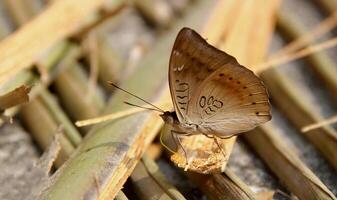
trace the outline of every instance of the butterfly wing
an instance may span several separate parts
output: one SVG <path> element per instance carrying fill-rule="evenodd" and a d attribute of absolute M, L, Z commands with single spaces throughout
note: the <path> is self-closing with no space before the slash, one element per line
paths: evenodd
<path fill-rule="evenodd" d="M 253 72 L 242 66 L 237 62 L 235 58 L 223 52 L 208 44 L 201 36 L 191 29 L 183 28 L 178 35 L 171 54 L 169 76 L 170 90 L 174 105 L 178 118 L 181 123 L 189 123 L 198 124 L 205 134 L 214 134 L 221 137 L 229 136 L 250 130 L 263 123 L 271 119 L 269 98 L 266 89 L 261 81 Z"/>
<path fill-rule="evenodd" d="M 206 79 L 200 85 L 190 102 L 191 110 L 195 110 L 196 112 L 191 113 L 190 119 L 195 123 L 201 125 L 207 134 L 214 134 L 220 137 L 228 136 L 239 133 L 248 131 L 265 122 L 269 121 L 271 118 L 271 107 L 266 89 L 260 79 L 251 71 L 241 66 L 236 61 L 225 65 L 214 72 Z"/>
<path fill-rule="evenodd" d="M 215 48 L 208 44 L 201 36 L 191 29 L 187 28 L 183 28 L 178 34 L 171 53 L 169 69 L 169 83 L 171 95 L 175 110 L 178 118 L 181 123 L 191 123 L 190 114 L 193 108 L 189 105 L 198 87 L 208 76 L 218 68 L 232 61 L 233 57 L 219 57 L 222 59 L 218 59 L 219 55 L 217 51 L 215 55 L 214 53 Z M 213 65 L 209 65 L 210 61 Z"/>

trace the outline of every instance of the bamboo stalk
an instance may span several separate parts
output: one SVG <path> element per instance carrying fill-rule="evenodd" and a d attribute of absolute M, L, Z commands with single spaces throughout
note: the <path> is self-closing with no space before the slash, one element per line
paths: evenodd
<path fill-rule="evenodd" d="M 227 169 L 223 174 L 205 175 L 194 173 L 189 173 L 189 178 L 198 184 L 200 189 L 204 192 L 210 200 L 230 200 L 234 199 L 247 200 L 252 200 L 256 198 L 248 186 L 243 183 L 234 173 Z"/>
<path fill-rule="evenodd" d="M 164 175 L 160 172 L 159 168 L 153 160 L 152 160 L 145 154 L 141 160 L 137 165 L 131 175 L 131 180 L 138 196 L 142 199 L 170 199 L 183 200 L 185 199 L 181 193 L 165 179 Z"/>
<path fill-rule="evenodd" d="M 304 94 L 298 88 L 294 87 L 295 83 L 284 75 L 279 72 L 275 67 L 274 69 L 270 69 L 262 74 L 263 79 L 267 85 L 272 96 L 274 101 L 287 117 L 296 127 L 299 131 L 303 126 L 319 121 L 320 121 L 324 118 L 312 109 L 314 106 L 309 103 L 306 99 Z M 323 127 L 320 129 L 313 130 L 303 134 L 325 157 L 333 166 L 337 170 L 337 154 L 334 152 L 337 152 L 337 132 L 330 126 L 328 127 Z"/>
<path fill-rule="evenodd" d="M 280 180 L 284 183 L 288 190 L 292 192 L 300 199 L 306 200 L 323 199 L 336 199 L 332 193 L 315 175 L 298 157 L 290 147 L 282 139 L 271 125 L 265 125 L 262 127 L 256 128 L 250 133 L 244 135 L 244 137 Z"/>
<path fill-rule="evenodd" d="M 35 0 L 5 0 L 4 2 L 7 10 L 8 10 L 16 25 L 16 26 L 20 26 L 26 23 L 38 13 L 42 6 L 39 1 Z"/>
<path fill-rule="evenodd" d="M 121 191 L 119 191 L 116 196 L 115 199 L 116 200 L 128 200 L 127 196 Z"/>
<path fill-rule="evenodd" d="M 74 48 L 58 65 L 59 68 L 65 68 L 64 72 L 61 73 L 56 77 L 55 82 L 56 89 L 60 97 L 62 103 L 70 116 L 74 120 L 83 119 L 93 117 L 97 115 L 104 105 L 104 101 L 100 94 L 85 97 L 85 95 L 88 91 L 88 78 L 81 67 L 76 60 L 79 55 L 79 48 Z M 78 97 L 84 95 L 84 98 L 78 98 Z"/>
<path fill-rule="evenodd" d="M 120 189 L 136 165 L 146 148 L 151 142 L 162 125 L 162 121 L 157 113 L 140 113 L 94 127 L 81 144 L 74 155 L 64 166 L 56 172 L 56 176 L 49 189 L 42 194 L 41 198 L 54 199 L 64 198 L 69 199 L 80 199 L 88 194 L 99 199 L 112 199 Z M 132 76 L 128 77 L 127 81 L 121 86 L 132 92 L 137 90 L 137 94 L 147 99 L 154 96 L 154 92 L 161 95 L 159 99 L 163 100 L 169 98 L 169 94 L 167 88 L 163 89 L 162 81 L 166 80 L 167 72 L 167 64 L 170 48 L 177 31 L 183 24 L 176 26 L 169 35 L 158 42 L 158 46 L 154 46 L 151 53 L 146 56 Z M 199 1 L 191 12 L 188 18 L 184 20 L 184 25 L 195 27 L 194 23 L 201 24 L 207 12 L 205 12 L 215 1 Z M 125 105 L 121 104 L 122 101 L 127 100 L 124 93 L 116 92 L 109 104 L 105 109 L 106 114 L 120 110 L 125 109 Z M 147 81 L 150 74 L 155 74 L 156 78 L 151 81 Z M 72 191 L 71 193 L 65 191 Z"/>
<path fill-rule="evenodd" d="M 17 105 L 25 103 L 29 101 L 29 97 L 28 95 L 31 89 L 31 87 L 29 86 L 23 85 L 10 92 L 3 95 L 0 95 L 0 112 L 4 111 L 4 110 Z"/>
<path fill-rule="evenodd" d="M 37 56 L 50 47 L 66 37 L 93 22 L 87 20 L 91 13 L 96 12 L 104 6 L 105 0 L 99 0 L 96 1 L 86 0 L 81 1 L 81 6 L 78 6 L 78 2 L 75 0 L 60 0 L 54 2 L 38 16 L 0 43 L 0 65 L 2 66 L 0 69 L 0 83 L 3 83 L 7 81 L 21 70 L 30 67 L 36 59 Z M 112 11 L 120 6 L 117 2 L 114 7 L 111 8 Z"/>
<path fill-rule="evenodd" d="M 335 12 L 337 8 L 337 2 L 333 0 L 319 0 L 321 1 L 317 1 L 317 2 L 326 12 L 331 13 Z"/>
<path fill-rule="evenodd" d="M 67 116 L 58 104 L 54 96 L 46 90 L 41 90 L 40 95 L 41 99 L 48 110 L 49 110 L 50 114 L 56 123 L 63 126 L 64 131 L 65 135 L 68 139 L 75 147 L 79 145 L 82 139 L 82 138 L 78 131 L 71 122 Z"/>
<path fill-rule="evenodd" d="M 145 17 L 151 22 L 157 25 L 165 27 L 169 26 L 169 25 L 173 18 L 173 11 L 168 2 L 164 0 L 134 0 L 133 2 L 134 4 Z"/>
<path fill-rule="evenodd" d="M 50 113 L 44 104 L 41 98 L 38 97 L 22 107 L 20 111 L 20 117 L 22 118 L 25 125 L 38 143 L 43 149 L 47 148 L 52 140 L 54 134 L 58 128 L 58 124 L 54 120 L 50 114 Z M 61 150 L 55 163 L 57 166 L 61 166 L 61 164 L 67 160 L 70 155 L 74 150 L 74 147 L 63 134 L 60 137 Z"/>
<path fill-rule="evenodd" d="M 319 52 L 310 55 L 305 58 L 310 63 L 311 67 L 315 72 L 322 80 L 330 91 L 332 95 L 337 102 L 337 80 L 335 76 L 337 73 L 337 66 L 333 60 L 324 52 Z M 306 31 L 304 27 L 289 16 L 284 13 L 278 13 L 278 27 L 282 34 L 290 40 L 293 40 L 300 37 L 306 33 Z M 310 40 L 305 43 L 308 47 L 310 44 Z"/>
<path fill-rule="evenodd" d="M 118 52 L 109 46 L 108 45 L 107 38 L 108 37 L 101 34 L 98 34 L 97 43 L 99 51 L 99 80 L 104 88 L 109 91 L 112 91 L 112 87 L 105 83 L 107 83 L 107 81 L 119 82 L 120 81 L 120 77 L 122 70 L 125 66 L 125 64 Z"/>

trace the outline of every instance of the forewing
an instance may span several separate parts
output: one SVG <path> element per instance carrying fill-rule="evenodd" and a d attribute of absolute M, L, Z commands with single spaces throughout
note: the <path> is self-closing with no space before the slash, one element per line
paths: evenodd
<path fill-rule="evenodd" d="M 190 106 L 191 102 L 202 82 L 214 72 L 221 67 L 236 60 L 228 55 L 224 56 L 223 53 L 207 43 L 200 35 L 191 29 L 187 28 L 183 28 L 178 34 L 171 53 L 169 69 L 169 82 L 171 95 L 175 110 L 177 114 L 178 118 L 181 123 L 191 122 L 191 116 L 194 111 L 195 113 L 195 106 Z"/>

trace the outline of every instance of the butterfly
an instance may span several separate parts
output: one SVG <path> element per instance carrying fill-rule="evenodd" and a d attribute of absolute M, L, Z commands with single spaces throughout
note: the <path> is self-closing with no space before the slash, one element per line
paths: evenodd
<path fill-rule="evenodd" d="M 202 134 L 208 137 L 228 138 L 243 132 L 246 132 L 253 129 L 257 126 L 271 120 L 271 107 L 267 91 L 261 80 L 250 70 L 239 64 L 234 57 L 212 46 L 196 32 L 189 28 L 182 28 L 178 34 L 174 43 L 170 58 L 169 69 L 169 87 L 175 111 L 171 112 L 166 111 L 161 116 L 165 122 L 173 126 L 172 133 L 183 135 L 189 135 Z"/>
<path fill-rule="evenodd" d="M 186 136 L 191 135 L 201 134 L 214 139 L 220 149 L 220 146 L 215 138 L 228 138 L 233 136 L 253 129 L 261 124 L 271 120 L 271 107 L 267 91 L 260 78 L 255 75 L 252 71 L 239 64 L 234 57 L 212 46 L 195 31 L 185 27 L 178 34 L 174 43 L 169 63 L 169 87 L 174 108 L 173 112 L 163 110 L 149 102 L 125 90 L 110 82 L 111 85 L 145 102 L 154 108 L 148 108 L 125 102 L 130 105 L 161 112 L 161 116 L 165 123 L 171 125 L 172 128 L 171 133 L 173 138 L 177 139 L 185 154 L 187 161 L 187 154 L 182 146 L 178 135 L 182 135 Z"/>

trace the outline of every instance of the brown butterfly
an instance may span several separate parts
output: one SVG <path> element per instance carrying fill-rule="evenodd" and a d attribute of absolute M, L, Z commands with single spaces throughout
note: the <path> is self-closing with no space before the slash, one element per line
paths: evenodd
<path fill-rule="evenodd" d="M 151 103 L 131 94 L 154 107 L 148 109 L 162 112 L 161 116 L 166 123 L 170 124 L 174 128 L 171 131 L 172 136 L 202 134 L 208 137 L 228 138 L 240 133 L 248 131 L 253 129 L 257 126 L 271 119 L 271 107 L 266 89 L 261 80 L 250 70 L 240 65 L 235 58 L 222 51 L 210 45 L 196 32 L 189 28 L 183 28 L 178 34 L 173 47 L 170 59 L 169 70 L 169 85 L 174 108 L 173 112 L 164 111 Z M 111 83 L 114 86 L 130 94 L 128 92 Z M 186 157 L 186 152 L 183 148 Z"/>
<path fill-rule="evenodd" d="M 161 116 L 165 122 L 171 124 L 174 128 L 172 131 L 177 134 L 191 135 L 196 134 L 203 134 L 209 137 L 216 136 L 222 138 L 227 138 L 237 134 L 251 130 L 262 123 L 269 121 L 271 118 L 271 107 L 266 89 L 262 82 L 253 72 L 239 64 L 235 58 L 222 51 L 208 44 L 200 35 L 190 28 L 183 28 L 178 34 L 172 50 L 169 67 L 169 85 L 175 112 L 165 112 Z"/>

